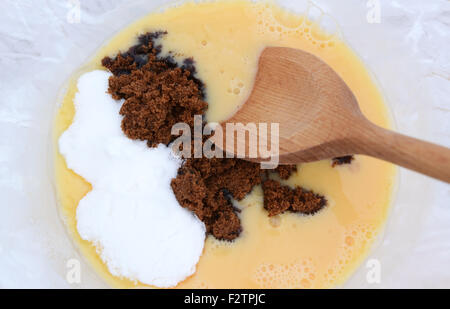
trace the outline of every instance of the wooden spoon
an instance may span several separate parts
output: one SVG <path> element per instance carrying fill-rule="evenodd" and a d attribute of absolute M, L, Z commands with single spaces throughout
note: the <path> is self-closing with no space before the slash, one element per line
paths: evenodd
<path fill-rule="evenodd" d="M 353 154 L 362 154 L 385 160 L 450 183 L 450 149 L 405 136 L 379 127 L 372 123 L 362 114 L 355 97 L 347 85 L 331 67 L 315 56 L 303 51 L 289 48 L 270 47 L 265 49 L 260 57 L 259 68 L 253 90 L 248 100 L 236 114 L 222 124 L 225 135 L 248 132 L 242 127 L 235 128 L 235 132 L 226 129 L 226 123 L 241 123 L 245 125 L 252 123 L 267 123 L 269 128 L 271 123 L 279 123 L 279 164 L 294 164 L 321 160 Z M 246 139 L 237 141 L 236 148 L 234 143 L 226 143 L 224 149 L 231 154 L 237 154 L 237 147 L 245 147 L 246 151 L 244 158 L 259 162 L 264 161 L 262 156 L 250 157 L 248 133 Z M 272 138 L 259 135 L 259 143 L 269 145 Z"/>

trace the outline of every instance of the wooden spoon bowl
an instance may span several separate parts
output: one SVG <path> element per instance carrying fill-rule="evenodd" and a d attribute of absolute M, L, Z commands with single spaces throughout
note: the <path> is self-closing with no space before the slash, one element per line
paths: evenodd
<path fill-rule="evenodd" d="M 290 48 L 270 47 L 264 50 L 260 57 L 259 68 L 252 93 L 247 101 L 237 113 L 221 125 L 228 135 L 226 123 L 256 124 L 263 123 L 270 124 L 279 123 L 279 163 L 284 164 L 294 164 L 321 160 L 353 154 L 363 154 L 379 158 L 445 181 L 450 183 L 450 149 L 401 135 L 381 128 L 372 123 L 362 114 L 357 101 L 351 90 L 336 72 L 319 58 L 306 52 Z M 254 161 L 265 161 L 261 156 L 250 158 L 248 148 L 248 138 L 235 143 L 226 143 L 224 148 L 228 153 L 236 154 L 239 146 L 247 149 L 245 158 Z M 270 133 L 267 137 L 259 134 L 259 144 L 271 145 Z M 235 128 L 236 133 L 244 129 Z"/>

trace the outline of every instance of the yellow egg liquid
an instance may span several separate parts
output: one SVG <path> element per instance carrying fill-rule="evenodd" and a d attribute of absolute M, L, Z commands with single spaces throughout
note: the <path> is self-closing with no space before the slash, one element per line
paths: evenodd
<path fill-rule="evenodd" d="M 62 216 L 75 243 L 98 274 L 112 287 L 124 288 L 145 287 L 145 285 L 111 275 L 94 245 L 80 238 L 76 226 L 76 211 L 78 203 L 91 189 L 90 185 L 67 167 L 57 148 L 57 139 L 71 124 L 75 112 L 73 102 L 76 91 L 76 80 L 81 73 L 101 68 L 101 60 L 105 55 L 113 56 L 135 44 L 137 35 L 165 29 L 168 33 L 162 40 L 164 54 L 171 51 L 178 58 L 191 57 L 195 59 L 198 76 L 206 85 L 206 99 L 209 104 L 207 121 L 218 121 L 226 119 L 245 101 L 251 91 L 260 53 L 267 46 L 283 46 L 301 49 L 320 57 L 334 69 L 350 87 L 358 100 L 363 113 L 374 123 L 387 128 L 391 125 L 389 115 L 381 94 L 364 65 L 351 49 L 337 35 L 328 35 L 304 15 L 297 15 L 270 3 L 254 3 L 242 0 L 198 3 L 187 3 L 149 15 L 126 28 L 100 49 L 93 59 L 70 79 L 67 92 L 56 117 L 54 130 L 56 183 Z M 395 183 L 396 169 L 393 165 L 366 156 L 357 156 L 352 164 L 332 168 L 330 160 L 300 165 L 299 170 L 287 183 L 311 189 L 327 198 L 328 206 L 318 214 L 311 216 L 286 213 L 270 219 L 263 207 L 262 189 L 258 187 L 240 203 L 243 234 L 233 243 L 220 242 L 209 236 L 195 274 L 179 284 L 178 288 L 327 288 L 342 284 L 363 261 L 387 218 Z M 143 247 L 147 235 L 143 235 Z"/>

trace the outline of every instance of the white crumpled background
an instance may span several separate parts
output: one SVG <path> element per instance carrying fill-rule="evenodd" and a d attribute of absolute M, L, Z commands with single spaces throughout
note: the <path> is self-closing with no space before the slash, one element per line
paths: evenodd
<path fill-rule="evenodd" d="M 83 261 L 72 244 L 58 215 L 52 183 L 51 134 L 52 119 L 57 106 L 59 90 L 71 73 L 85 61 L 107 39 L 130 22 L 169 1 L 157 0 L 1 0 L 0 6 L 0 192 L 2 199 L 0 206 L 0 288 L 50 288 L 105 287 L 104 283 L 82 261 L 81 284 L 69 284 L 66 280 L 67 262 L 73 258 Z M 315 0 L 319 6 L 336 18 L 348 43 L 359 53 L 374 74 L 385 94 L 400 132 L 450 146 L 450 2 L 446 0 L 381 0 L 381 23 L 367 23 L 368 6 L 375 0 Z M 379 259 L 381 267 L 381 284 L 369 284 L 366 279 L 367 269 L 364 263 L 345 287 L 393 288 L 450 287 L 450 189 L 448 185 L 402 169 L 398 193 L 384 236 L 369 258 Z M 286 6 L 299 9 L 305 0 L 283 0 Z M 77 20 L 73 10 L 78 1 L 81 5 L 80 23 L 70 23 Z"/>

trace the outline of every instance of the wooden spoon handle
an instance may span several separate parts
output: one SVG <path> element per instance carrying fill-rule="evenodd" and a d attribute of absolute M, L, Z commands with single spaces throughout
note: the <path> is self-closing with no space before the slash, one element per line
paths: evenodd
<path fill-rule="evenodd" d="M 381 128 L 370 123 L 365 130 L 362 130 L 357 139 L 357 149 L 360 154 L 364 154 L 390 162 L 446 182 L 450 184 L 450 149 L 445 147 L 430 143 L 406 136 Z"/>

